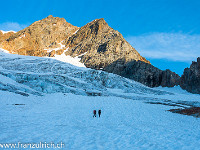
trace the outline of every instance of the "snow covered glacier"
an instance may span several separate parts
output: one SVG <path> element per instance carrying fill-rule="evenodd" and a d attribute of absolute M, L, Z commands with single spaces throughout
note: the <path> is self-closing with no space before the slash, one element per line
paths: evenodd
<path fill-rule="evenodd" d="M 199 149 L 200 145 L 200 119 L 189 116 L 174 114 L 166 110 L 173 108 L 184 108 L 192 106 L 200 106 L 199 99 L 199 95 L 187 93 L 178 87 L 172 88 L 149 88 L 141 84 L 117 75 L 91 69 L 78 67 L 64 62 L 49 58 L 44 58 L 29 56 L 22 56 L 10 54 L 0 51 L 0 101 L 1 99 L 0 112 L 1 117 L 0 126 L 0 149 L 4 149 L 3 144 L 14 143 L 18 149 L 17 144 L 36 143 L 44 142 L 49 143 L 64 143 L 64 149 L 86 150 L 101 149 L 121 149 L 125 150 L 140 149 Z M 92 118 L 92 111 L 95 109 L 102 109 L 102 118 Z"/>
<path fill-rule="evenodd" d="M 11 54 L 7 54 L 1 51 L 0 56 L 0 74 L 3 79 L 1 83 L 1 88 L 8 91 L 25 93 L 25 95 L 29 93 L 37 95 L 42 95 L 45 93 L 59 93 L 57 92 L 66 93 L 73 93 L 83 95 L 97 94 L 106 96 L 107 95 L 114 94 L 112 90 L 120 90 L 126 93 L 134 93 L 140 95 L 152 94 L 159 95 L 171 94 L 173 93 L 158 90 L 154 90 L 143 85 L 133 81 L 107 72 L 90 69 L 89 68 L 77 67 L 68 63 L 63 62 L 53 59 L 49 58 L 45 58 L 30 56 L 22 56 Z M 8 80 L 14 82 L 14 84 L 8 82 L 7 84 Z"/>

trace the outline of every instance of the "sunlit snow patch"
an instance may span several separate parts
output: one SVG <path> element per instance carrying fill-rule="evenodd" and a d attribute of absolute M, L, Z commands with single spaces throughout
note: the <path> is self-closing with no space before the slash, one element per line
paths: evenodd
<path fill-rule="evenodd" d="M 11 31 L 13 30 L 7 31 L 0 30 L 3 34 L 10 33 L 8 32 L 12 32 L 16 33 L 16 31 Z"/>
<path fill-rule="evenodd" d="M 1 48 L 0 49 L 1 54 L 6 53 L 9 54 L 9 51 L 5 50 Z M 3 52 L 4 53 L 2 53 L 2 52 Z"/>
<path fill-rule="evenodd" d="M 75 66 L 81 67 L 85 67 L 86 69 L 86 66 L 82 63 L 80 62 L 81 58 L 78 58 L 81 56 L 72 57 L 68 55 L 67 56 L 64 54 L 65 52 L 65 50 L 63 54 L 59 55 L 55 55 L 55 57 L 49 57 L 63 62 L 69 63 Z"/>

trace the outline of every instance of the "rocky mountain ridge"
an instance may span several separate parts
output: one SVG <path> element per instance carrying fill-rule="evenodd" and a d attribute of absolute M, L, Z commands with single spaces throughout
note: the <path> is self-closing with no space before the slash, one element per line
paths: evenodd
<path fill-rule="evenodd" d="M 146 63 L 151 63 L 148 61 L 143 57 L 127 42 L 119 32 L 115 30 L 108 26 L 108 25 L 102 17 L 101 19 L 97 19 L 87 24 L 79 29 L 76 34 L 72 35 L 68 40 L 65 40 L 66 46 L 67 47 L 69 47 L 68 51 L 64 54 L 74 56 L 84 54 L 82 57 L 81 62 L 83 62 L 86 66 L 87 67 L 95 69 L 99 69 L 103 68 L 117 60 L 120 59 L 124 58 L 126 62 L 128 62 L 134 60 L 138 60 L 143 61 Z"/>
<path fill-rule="evenodd" d="M 74 26 L 67 22 L 64 18 L 54 17 L 51 15 L 46 18 L 35 22 L 28 27 L 18 32 L 13 34 L 8 38 L 0 43 L 1 48 L 5 49 L 12 53 L 23 55 L 38 56 L 49 56 L 48 49 L 61 47 L 60 46 L 60 44 L 63 40 L 68 38 L 80 28 L 75 26 Z"/>
<path fill-rule="evenodd" d="M 111 72 L 109 73 L 114 73 L 127 78 L 132 79 L 150 87 L 156 87 L 160 86 L 165 87 L 173 87 L 177 85 L 179 85 L 180 80 L 180 76 L 177 74 L 173 72 L 168 69 L 163 71 L 157 68 L 150 64 L 140 61 L 132 61 L 127 63 L 122 59 L 123 60 L 119 60 L 104 68 L 104 71 Z"/>
<path fill-rule="evenodd" d="M 102 70 L 120 75 L 124 77 L 132 79 L 151 87 L 163 86 L 164 87 L 172 87 L 180 84 L 180 76 L 175 73 L 168 70 L 163 71 L 157 68 L 150 64 L 150 62 L 140 55 L 123 37 L 120 33 L 112 28 L 107 24 L 103 18 L 95 20 L 91 22 L 80 28 L 72 25 L 63 18 L 54 17 L 50 15 L 46 18 L 35 22 L 28 27 L 16 33 L 9 33 L 3 35 L 0 31 L 0 48 L 7 50 L 11 53 L 23 55 L 38 56 L 44 56 L 53 57 L 56 55 L 68 55 L 74 57 L 79 57 L 81 62 L 87 67 L 99 70 Z"/>
<path fill-rule="evenodd" d="M 187 90 L 189 92 L 197 94 L 200 94 L 200 57 L 198 57 L 197 60 L 197 62 L 193 61 L 191 65 L 190 64 L 190 68 L 185 68 L 184 71 L 183 75 L 181 77 L 180 84 L 181 88 Z"/>

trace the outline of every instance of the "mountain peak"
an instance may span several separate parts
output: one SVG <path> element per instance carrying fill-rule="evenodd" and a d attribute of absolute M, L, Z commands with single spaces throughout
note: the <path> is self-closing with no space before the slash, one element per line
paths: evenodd
<path fill-rule="evenodd" d="M 28 55 L 41 56 L 48 56 L 47 50 L 44 49 L 55 48 L 60 47 L 60 44 L 57 44 L 66 39 L 74 34 L 73 33 L 79 29 L 78 27 L 74 26 L 67 22 L 64 18 L 54 17 L 51 15 L 41 20 L 35 22 L 28 27 L 18 32 L 11 36 L 1 43 L 1 47 L 11 52 L 11 53 L 15 53 L 23 55 Z"/>
<path fill-rule="evenodd" d="M 108 26 L 108 25 L 104 19 L 105 18 L 99 18 L 101 19 L 96 19 L 86 25 L 92 26 L 90 25 L 95 25 L 93 24 L 100 26 L 98 25 L 105 26 L 103 25 L 107 26 Z"/>
<path fill-rule="evenodd" d="M 55 18 L 51 15 L 50 15 L 46 18 Z"/>
<path fill-rule="evenodd" d="M 106 23 L 105 19 L 103 18 L 99 18 L 101 19 L 95 19 L 94 22 L 101 23 Z"/>
<path fill-rule="evenodd" d="M 64 54 L 69 55 L 70 55 L 74 57 L 78 55 L 82 55 L 82 59 L 81 60 L 85 65 L 87 67 L 96 69 L 100 69 L 104 68 L 119 59 L 124 59 L 125 61 L 126 62 L 134 60 L 140 60 L 149 63 L 146 59 L 141 56 L 123 37 L 120 33 L 109 26 L 103 18 L 99 18 L 101 19 L 96 19 L 82 27 L 78 30 L 78 32 L 71 37 L 65 41 L 66 45 L 66 47 L 69 47 L 68 51 Z"/>

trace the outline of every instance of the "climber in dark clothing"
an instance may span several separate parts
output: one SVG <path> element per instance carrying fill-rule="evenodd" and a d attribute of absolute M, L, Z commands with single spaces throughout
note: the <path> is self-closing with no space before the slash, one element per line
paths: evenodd
<path fill-rule="evenodd" d="M 98 114 L 100 118 L 101 112 L 101 110 L 98 110 Z"/>
<path fill-rule="evenodd" d="M 96 117 L 96 110 L 93 110 L 93 117 Z"/>

